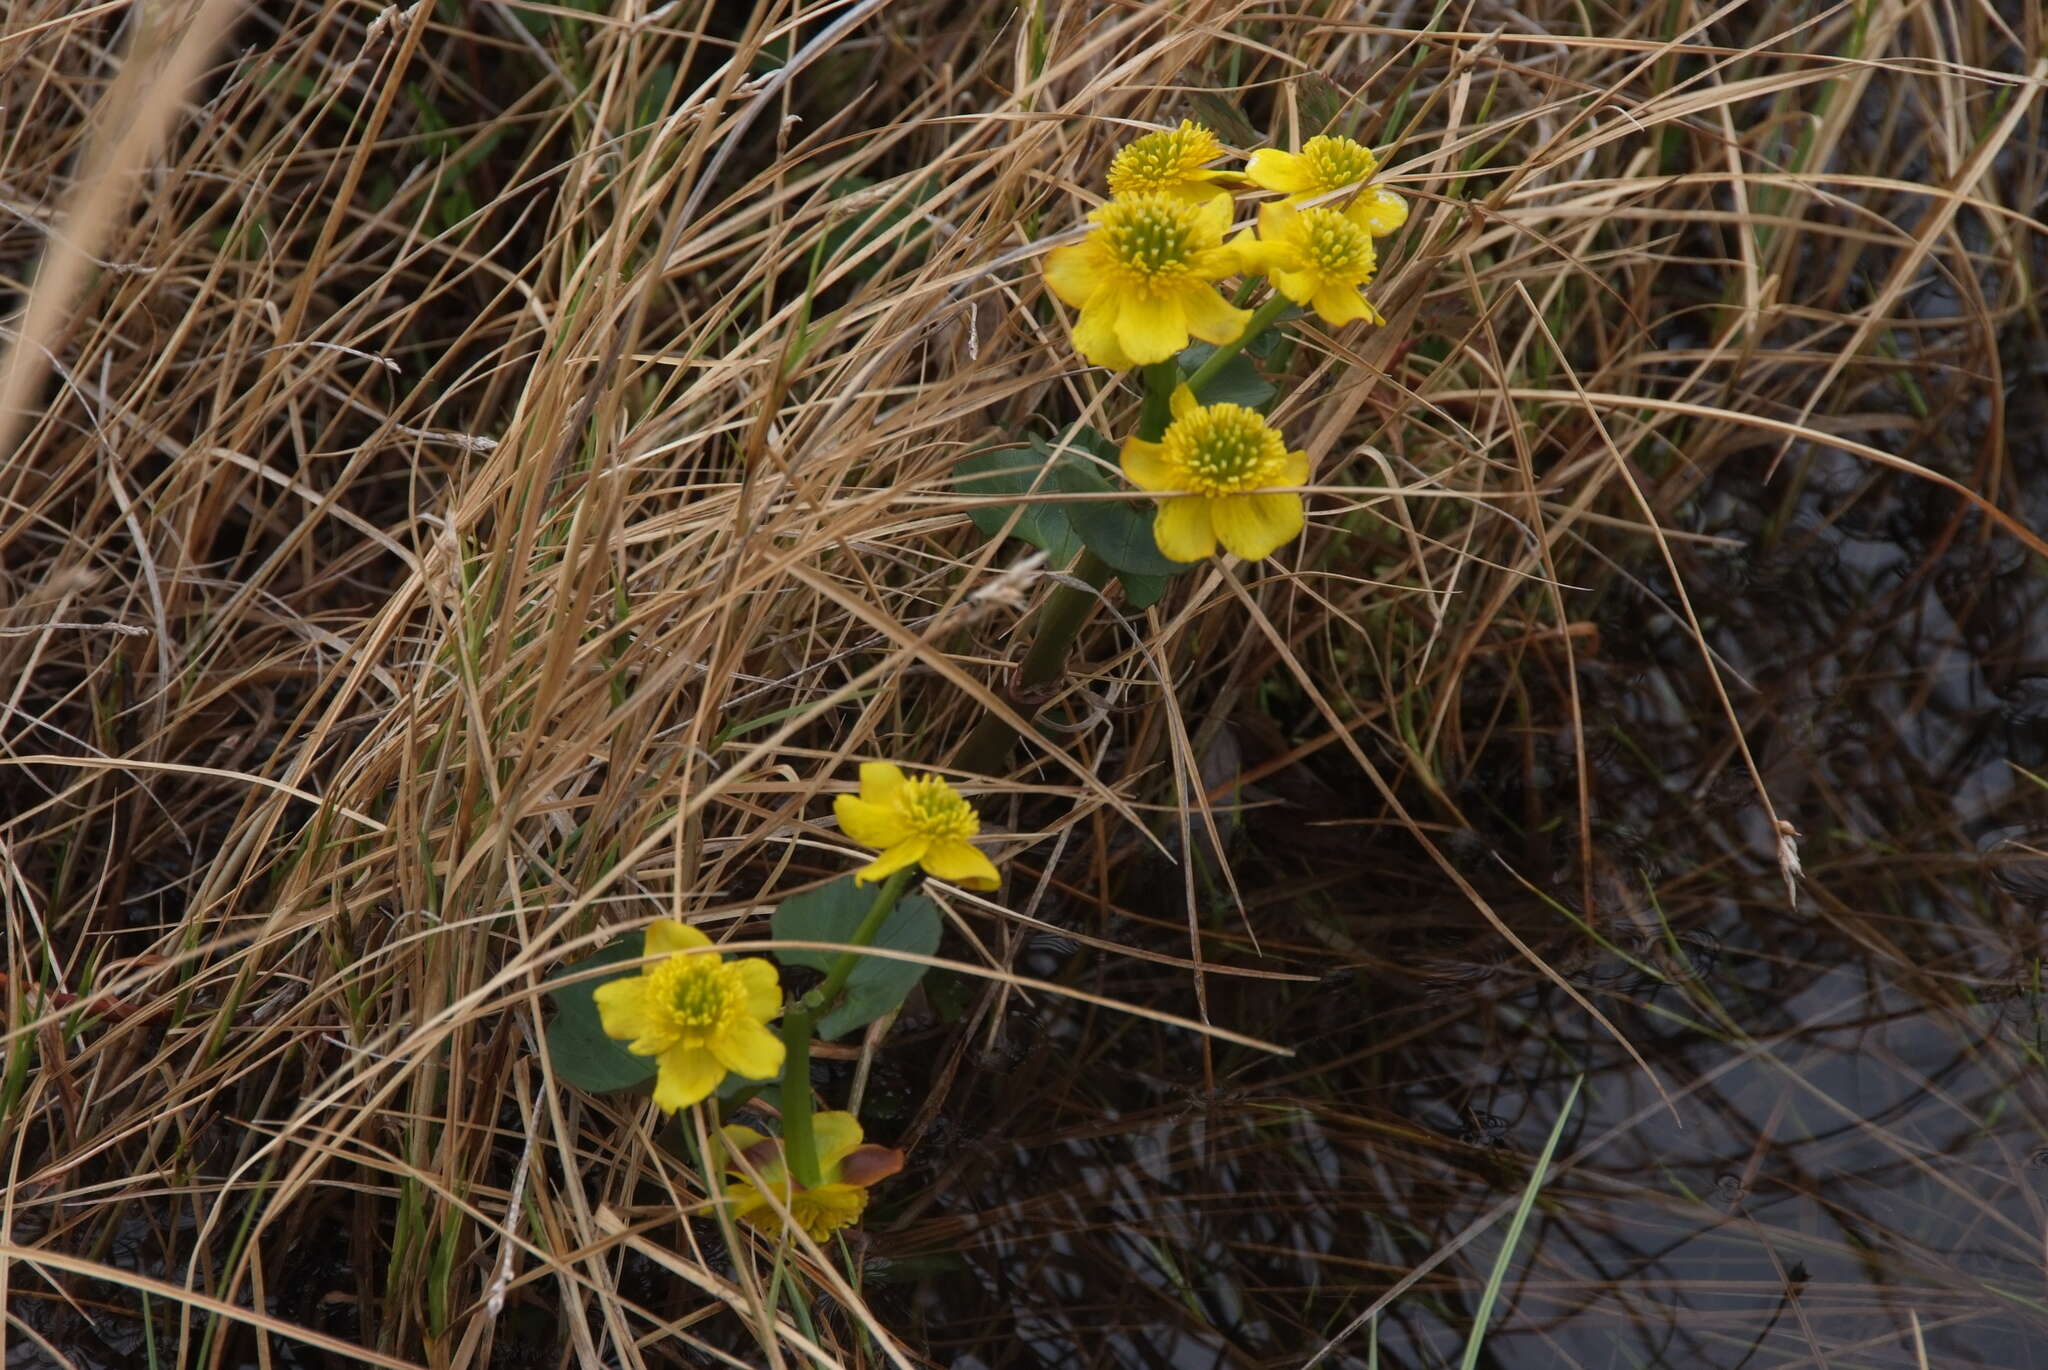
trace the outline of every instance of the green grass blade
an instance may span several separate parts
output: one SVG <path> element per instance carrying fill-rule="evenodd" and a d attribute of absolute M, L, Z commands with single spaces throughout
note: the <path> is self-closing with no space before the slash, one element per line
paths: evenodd
<path fill-rule="evenodd" d="M 1481 1352 L 1494 1306 L 1522 1232 L 1542 1186 L 1555 1151 L 1584 1082 L 1584 1076 L 1575 1080 L 1543 1149 L 1537 1160 L 1507 1230 L 1505 1238 L 1478 1303 L 1459 1370 L 1474 1370 Z"/>

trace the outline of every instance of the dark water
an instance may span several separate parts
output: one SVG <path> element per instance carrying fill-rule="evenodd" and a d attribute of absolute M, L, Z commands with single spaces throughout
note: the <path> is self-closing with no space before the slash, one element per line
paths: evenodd
<path fill-rule="evenodd" d="M 2048 1365 L 2048 1039 L 2040 931 L 2048 884 L 2048 748 L 2048 582 L 2039 563 L 1952 497 L 1826 451 L 1794 450 L 1767 484 L 1772 448 L 1723 461 L 1678 525 L 1738 544 L 1681 550 L 1681 568 L 1777 815 L 1802 831 L 1797 899 L 1789 898 L 1773 830 L 1653 553 L 1571 599 L 1600 630 L 1576 664 L 1590 777 L 1590 864 L 1579 856 L 1578 754 L 1560 658 L 1547 683 L 1522 670 L 1523 724 L 1481 750 L 1453 795 L 1468 820 L 1441 845 L 1508 922 L 1612 1025 L 1612 1032 L 1509 948 L 1408 839 L 1342 821 L 1379 805 L 1341 756 L 1261 784 L 1234 855 L 1267 965 L 1319 977 L 1313 989 L 1210 979 L 1214 1021 L 1301 1048 L 1290 1062 L 1219 1048 L 1211 1084 L 1190 1036 L 1047 1000 L 1007 1024 L 1015 1066 L 967 1092 L 920 1152 L 931 1187 L 877 1241 L 880 1304 L 943 1364 L 966 1366 L 1297 1366 L 1325 1349 L 1331 1366 L 1386 1366 L 1457 1365 L 1512 1207 L 1576 1080 L 1585 1084 L 1507 1278 L 1478 1364 L 1499 1367 L 1892 1367 Z M 1981 486 L 2034 528 L 2048 526 L 2041 367 L 2013 357 L 2004 471 L 1987 474 L 1991 408 L 1977 404 L 1914 458 Z M 1192 1012 L 1183 972 L 1118 963 L 1050 942 L 1034 950 L 1035 968 L 1093 990 Z M 1093 932 L 1185 954 L 1170 902 L 1149 908 L 1144 888 L 1179 884 L 1161 868 L 1117 883 L 1121 913 L 1064 912 Z M 1238 915 L 1218 904 L 1210 956 L 1245 964 Z M 1510 685 L 1476 681 L 1468 717 Z M 1359 1315 L 1426 1265 L 1363 1326 Z"/>

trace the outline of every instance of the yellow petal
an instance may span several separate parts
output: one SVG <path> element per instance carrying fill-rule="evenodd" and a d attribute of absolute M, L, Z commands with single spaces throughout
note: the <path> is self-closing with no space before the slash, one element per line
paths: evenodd
<path fill-rule="evenodd" d="M 1310 298 L 1310 303 L 1319 317 L 1333 326 L 1341 326 L 1355 321 L 1364 320 L 1377 323 L 1382 321 L 1379 315 L 1354 285 L 1331 284 L 1318 289 Z"/>
<path fill-rule="evenodd" d="M 1287 453 L 1276 484 L 1295 486 L 1308 484 L 1310 479 L 1310 465 L 1308 455 L 1305 450 L 1296 450 Z"/>
<path fill-rule="evenodd" d="M 1301 237 L 1300 213 L 1293 205 L 1280 201 L 1271 201 L 1260 206 L 1258 217 L 1260 239 L 1269 244 L 1278 244 Z"/>
<path fill-rule="evenodd" d="M 1200 561 L 1212 554 L 1215 548 L 1215 538 L 1209 512 L 1210 500 L 1199 497 L 1187 497 L 1163 501 L 1155 518 L 1154 529 L 1155 542 L 1163 555 L 1175 561 L 1190 562 Z"/>
<path fill-rule="evenodd" d="M 1231 224 L 1233 207 L 1231 199 L 1227 196 L 1205 200 L 1200 205 L 1195 227 L 1197 236 L 1195 241 L 1207 244 L 1220 243 Z"/>
<path fill-rule="evenodd" d="M 1235 255 L 1238 272 L 1248 275 L 1266 275 L 1288 257 L 1277 244 L 1261 241 L 1247 234 L 1234 239 L 1229 247 Z"/>
<path fill-rule="evenodd" d="M 701 1047 L 675 1046 L 660 1055 L 654 1099 L 659 1108 L 670 1113 L 701 1101 L 712 1093 L 727 1073 L 709 1051 Z"/>
<path fill-rule="evenodd" d="M 1100 251 L 1087 241 L 1054 248 L 1045 258 L 1043 271 L 1047 284 L 1057 296 L 1070 306 L 1080 308 L 1105 283 Z"/>
<path fill-rule="evenodd" d="M 870 802 L 885 803 L 892 801 L 907 782 L 906 776 L 897 765 L 887 762 L 867 762 L 859 767 L 860 797 Z"/>
<path fill-rule="evenodd" d="M 784 1063 L 785 1049 L 783 1042 L 754 1019 L 749 1018 L 729 1025 L 712 1036 L 708 1044 L 711 1054 L 724 1069 L 751 1079 L 770 1079 L 779 1074 Z"/>
<path fill-rule="evenodd" d="M 1128 369 L 1136 365 L 1118 340 L 1115 326 L 1119 311 L 1117 297 L 1113 291 L 1099 292 L 1091 304 L 1083 309 L 1072 330 L 1072 339 L 1075 349 L 1091 364 L 1118 370 Z"/>
<path fill-rule="evenodd" d="M 1199 401 L 1190 387 L 1183 382 L 1176 385 L 1169 398 L 1169 407 L 1171 418 L 1176 421 L 1185 418 L 1194 413 L 1200 408 Z"/>
<path fill-rule="evenodd" d="M 1303 501 L 1299 495 L 1280 493 L 1257 493 L 1220 497 L 1211 501 L 1211 516 L 1216 534 L 1230 552 L 1248 561 L 1262 560 L 1299 534 L 1304 526 Z"/>
<path fill-rule="evenodd" d="M 1182 182 L 1161 192 L 1173 198 L 1200 205 L 1212 199 L 1221 198 L 1227 205 L 1230 198 L 1229 191 L 1223 186 L 1215 183 L 1216 179 L 1231 174 L 1226 172 L 1199 171 L 1187 174 L 1198 179 Z"/>
<path fill-rule="evenodd" d="M 904 1153 L 896 1149 L 869 1144 L 858 1147 L 846 1155 L 839 1167 L 838 1182 L 868 1187 L 902 1171 L 906 1161 Z"/>
<path fill-rule="evenodd" d="M 729 1152 L 736 1155 L 746 1152 L 749 1148 L 769 1139 L 763 1134 L 753 1128 L 739 1124 L 731 1124 L 720 1129 L 721 1136 Z"/>
<path fill-rule="evenodd" d="M 1367 188 L 1346 211 L 1347 216 L 1375 237 L 1384 237 L 1396 231 L 1404 225 L 1409 215 L 1409 206 L 1404 198 L 1393 192 L 1379 188 Z"/>
<path fill-rule="evenodd" d="M 939 878 L 972 890 L 990 891 L 1000 887 L 1000 876 L 990 860 L 979 850 L 963 839 L 947 839 L 934 842 L 922 860 L 924 870 Z"/>
<path fill-rule="evenodd" d="M 879 881 L 900 870 L 915 864 L 923 857 L 930 844 L 930 839 L 922 837 L 911 837 L 884 850 L 875 860 L 853 873 L 857 884 Z"/>
<path fill-rule="evenodd" d="M 1313 298 L 1320 285 L 1318 276 L 1306 271 L 1280 269 L 1268 273 L 1268 278 L 1280 293 L 1294 303 L 1305 304 Z"/>
<path fill-rule="evenodd" d="M 1310 186 L 1310 176 L 1300 157 L 1274 149 L 1261 149 L 1253 154 L 1245 169 L 1245 174 L 1252 183 L 1264 189 L 1289 193 L 1305 190 Z"/>
<path fill-rule="evenodd" d="M 596 987 L 592 996 L 599 1012 L 602 1026 L 608 1037 L 630 1043 L 647 1037 L 654 1025 L 647 1011 L 647 991 L 645 977 L 633 976 L 607 982 Z M 652 1055 L 665 1048 L 668 1043 L 664 1041 L 637 1054 Z"/>
<path fill-rule="evenodd" d="M 746 1011 L 753 1018 L 763 1021 L 771 1020 L 780 1013 L 782 1000 L 778 971 L 772 962 L 760 957 L 751 957 L 737 960 L 733 965 L 739 974 L 746 997 Z"/>
<path fill-rule="evenodd" d="M 724 1193 L 735 1219 L 751 1222 L 758 1227 L 767 1226 L 762 1220 L 764 1210 L 770 1224 L 775 1219 L 768 1200 L 762 1192 L 751 1183 L 740 1182 L 727 1185 Z"/>
<path fill-rule="evenodd" d="M 1251 311 L 1230 306 L 1212 286 L 1191 284 L 1181 292 L 1180 300 L 1188 331 L 1207 342 L 1218 345 L 1234 342 L 1242 335 L 1251 317 Z"/>
<path fill-rule="evenodd" d="M 693 950 L 711 945 L 711 939 L 698 929 L 673 920 L 661 919 L 648 926 L 645 941 L 645 953 L 650 956 L 668 955 Z"/>
<path fill-rule="evenodd" d="M 849 1112 L 835 1110 L 816 1113 L 813 1118 L 814 1136 L 821 1173 L 825 1182 L 837 1182 L 839 1163 L 863 1142 L 864 1134 L 858 1120 Z"/>
<path fill-rule="evenodd" d="M 1121 457 L 1121 465 L 1126 476 L 1137 488 L 1150 492 L 1163 492 L 1178 489 L 1172 468 L 1164 461 L 1164 449 L 1162 444 L 1133 437 L 1124 442 Z"/>
<path fill-rule="evenodd" d="M 842 832 L 858 844 L 879 850 L 892 846 L 911 835 L 912 828 L 908 820 L 895 805 L 879 803 L 851 795 L 842 794 L 834 798 L 834 811 Z"/>
<path fill-rule="evenodd" d="M 1122 301 L 1116 324 L 1117 341 L 1127 356 L 1139 366 L 1168 360 L 1188 344 L 1188 327 L 1180 299 L 1176 295 L 1132 293 Z"/>
<path fill-rule="evenodd" d="M 835 1231 L 858 1221 L 869 1199 L 866 1190 L 846 1184 L 826 1184 L 813 1189 L 799 1191 L 791 1197 L 790 1214 L 814 1241 L 823 1242 Z"/>

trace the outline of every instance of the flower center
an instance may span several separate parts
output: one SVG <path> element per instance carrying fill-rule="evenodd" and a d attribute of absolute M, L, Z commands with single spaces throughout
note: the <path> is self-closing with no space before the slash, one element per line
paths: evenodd
<path fill-rule="evenodd" d="M 1116 154 L 1107 176 L 1112 194 L 1120 196 L 1171 189 L 1186 182 L 1197 169 L 1222 155 L 1222 148 L 1210 130 L 1185 120 L 1177 129 L 1152 132 L 1134 141 Z"/>
<path fill-rule="evenodd" d="M 673 956 L 652 970 L 648 996 L 652 1013 L 666 1017 L 666 1026 L 688 1045 L 698 1045 L 699 1040 L 743 1013 L 746 992 L 739 971 L 709 952 Z"/>
<path fill-rule="evenodd" d="M 1303 266 L 1328 277 L 1355 281 L 1370 278 L 1376 266 L 1376 252 L 1369 232 L 1336 209 L 1317 207 L 1301 211 Z"/>
<path fill-rule="evenodd" d="M 906 818 L 919 836 L 935 840 L 962 839 L 974 836 L 979 831 L 979 818 L 968 802 L 954 792 L 942 777 L 924 776 L 909 779 L 902 788 L 900 802 Z"/>
<path fill-rule="evenodd" d="M 1202 407 L 1173 423 L 1162 438 L 1165 459 L 1184 473 L 1183 488 L 1207 496 L 1244 493 L 1271 485 L 1286 460 L 1285 440 L 1255 410 L 1235 404 L 1222 403 Z"/>
<path fill-rule="evenodd" d="M 1377 169 L 1377 160 L 1369 149 L 1349 138 L 1320 135 L 1310 139 L 1304 144 L 1301 155 L 1307 163 L 1314 181 L 1311 193 L 1320 194 L 1368 180 Z"/>
<path fill-rule="evenodd" d="M 1097 212 L 1098 232 L 1116 270 L 1139 282 L 1155 282 L 1189 272 L 1197 252 L 1199 208 L 1193 205 L 1155 194 L 1146 194 L 1112 202 Z"/>

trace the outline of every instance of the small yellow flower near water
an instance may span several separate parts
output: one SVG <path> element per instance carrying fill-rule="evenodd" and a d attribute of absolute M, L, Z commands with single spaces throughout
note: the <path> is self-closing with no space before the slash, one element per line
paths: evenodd
<path fill-rule="evenodd" d="M 1052 291 L 1081 312 L 1072 329 L 1075 348 L 1091 363 L 1119 370 L 1164 361 L 1188 346 L 1190 335 L 1218 345 L 1237 340 L 1251 314 L 1224 301 L 1214 283 L 1241 270 L 1237 251 L 1222 241 L 1232 216 L 1229 196 L 1212 197 L 1198 202 L 1172 194 L 1149 192 L 1113 200 L 1089 216 L 1096 227 L 1083 241 L 1054 249 L 1046 258 L 1043 272 Z"/>
<path fill-rule="evenodd" d="M 1211 556 L 1219 540 L 1228 551 L 1247 560 L 1262 560 L 1301 532 L 1305 520 L 1302 496 L 1270 487 L 1306 485 L 1309 472 L 1306 452 L 1288 450 L 1283 437 L 1256 410 L 1229 403 L 1202 406 L 1184 384 L 1171 395 L 1172 420 L 1158 443 L 1132 437 L 1122 445 L 1122 466 L 1128 478 L 1143 491 L 1180 496 L 1163 501 L 1154 520 L 1154 539 L 1162 555 L 1188 563 Z"/>
<path fill-rule="evenodd" d="M 1385 321 L 1361 292 L 1376 272 L 1377 259 L 1372 236 L 1359 211 L 1367 203 L 1362 199 L 1346 210 L 1323 207 L 1298 208 L 1285 202 L 1270 202 L 1260 207 L 1258 241 L 1241 240 L 1237 245 L 1247 268 L 1265 274 L 1281 294 L 1297 304 L 1311 306 L 1325 322 L 1337 327 L 1361 319 L 1377 324 Z"/>
<path fill-rule="evenodd" d="M 877 881 L 914 864 L 938 878 L 975 890 L 995 890 L 1001 880 L 988 858 L 968 842 L 981 828 L 977 811 L 940 776 L 907 777 L 901 769 L 890 763 L 864 763 L 860 768 L 860 794 L 837 796 L 834 807 L 841 829 L 855 841 L 881 853 L 875 860 L 855 873 L 855 882 Z"/>
<path fill-rule="evenodd" d="M 1157 192 L 1198 202 L 1230 193 L 1220 181 L 1243 181 L 1240 173 L 1204 169 L 1206 164 L 1224 156 L 1224 149 L 1209 128 L 1185 119 L 1176 129 L 1151 132 L 1126 145 L 1113 160 L 1106 179 L 1112 195 L 1120 197 Z"/>
<path fill-rule="evenodd" d="M 859 1221 L 868 1201 L 868 1187 L 900 1171 L 905 1160 L 901 1151 L 863 1142 L 864 1133 L 857 1119 L 849 1112 L 833 1111 L 816 1114 L 812 1120 L 819 1157 L 822 1184 L 809 1188 L 795 1186 L 787 1168 L 780 1139 L 769 1138 L 751 1128 L 734 1124 L 721 1130 L 728 1150 L 745 1160 L 766 1187 L 813 1240 L 822 1242 L 833 1232 Z M 736 1163 L 727 1166 L 735 1181 L 725 1189 L 735 1216 L 764 1231 L 778 1231 L 782 1220 L 770 1200 Z"/>
<path fill-rule="evenodd" d="M 770 1079 L 782 1070 L 785 1046 L 764 1024 L 780 1012 L 782 1000 L 777 970 L 766 958 L 744 958 L 729 962 L 708 948 L 713 944 L 703 932 L 672 920 L 658 920 L 646 930 L 645 954 L 665 958 L 648 964 L 639 975 L 607 982 L 593 992 L 605 1033 L 626 1043 L 629 1053 L 659 1058 L 654 1100 L 665 1111 L 672 1112 L 709 1097 L 729 1072 L 755 1079 Z"/>
<path fill-rule="evenodd" d="M 1360 192 L 1349 208 L 1373 237 L 1384 237 L 1402 227 L 1408 216 L 1408 205 L 1401 196 L 1381 188 L 1364 185 L 1378 170 L 1378 162 L 1371 150 L 1349 138 L 1321 134 L 1308 140 L 1298 154 L 1264 148 L 1252 155 L 1244 175 L 1256 186 L 1284 193 L 1293 204 L 1358 184 Z"/>

